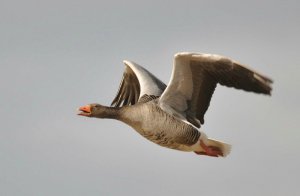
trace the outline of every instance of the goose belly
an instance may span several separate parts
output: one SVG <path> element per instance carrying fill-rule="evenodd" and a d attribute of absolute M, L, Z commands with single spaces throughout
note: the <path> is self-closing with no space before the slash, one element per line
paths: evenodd
<path fill-rule="evenodd" d="M 163 110 L 150 107 L 145 110 L 141 110 L 144 112 L 138 112 L 131 116 L 131 118 L 134 118 L 131 125 L 137 132 L 147 139 L 161 146 L 174 149 L 185 151 L 192 151 L 191 146 L 197 142 L 200 136 L 200 132 L 196 128 L 166 113 Z"/>

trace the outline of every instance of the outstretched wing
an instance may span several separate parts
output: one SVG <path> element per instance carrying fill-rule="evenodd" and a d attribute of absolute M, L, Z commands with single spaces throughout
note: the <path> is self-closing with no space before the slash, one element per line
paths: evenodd
<path fill-rule="evenodd" d="M 217 83 L 223 85 L 257 93 L 261 93 L 270 95 L 272 89 L 270 85 L 272 80 L 245 66 L 225 57 L 217 55 L 190 53 L 177 53 L 175 56 L 172 76 L 168 86 L 160 98 L 159 103 L 161 107 L 167 111 L 186 119 L 188 121 L 197 127 L 204 123 L 204 115 L 208 108 L 211 98 L 216 87 Z"/>
<path fill-rule="evenodd" d="M 133 62 L 129 61 L 123 61 L 125 65 L 125 70 L 123 74 L 123 77 L 120 84 L 118 92 L 116 96 L 110 105 L 117 107 L 128 105 L 133 105 L 139 101 L 145 102 L 159 97 L 167 86 L 157 78 L 143 67 Z"/>

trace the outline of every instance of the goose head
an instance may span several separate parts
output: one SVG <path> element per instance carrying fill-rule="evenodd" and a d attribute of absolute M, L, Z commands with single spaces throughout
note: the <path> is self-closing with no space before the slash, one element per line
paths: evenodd
<path fill-rule="evenodd" d="M 107 115 L 104 115 L 108 112 L 107 111 L 106 107 L 96 103 L 92 103 L 94 104 L 89 104 L 78 108 L 80 109 L 77 110 L 81 111 L 77 114 L 79 115 L 89 117 L 96 117 L 103 118 Z"/>
<path fill-rule="evenodd" d="M 81 111 L 77 114 L 79 115 L 87 117 L 104 118 L 117 118 L 119 114 L 119 108 L 109 107 L 108 107 L 95 103 L 91 104 L 89 104 L 78 108 L 80 109 L 77 110 Z"/>

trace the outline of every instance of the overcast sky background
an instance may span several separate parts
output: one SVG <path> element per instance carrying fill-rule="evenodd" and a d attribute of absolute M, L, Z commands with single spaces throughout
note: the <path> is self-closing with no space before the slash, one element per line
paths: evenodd
<path fill-rule="evenodd" d="M 0 196 L 13 196 L 120 195 L 199 195 L 216 196 L 221 195 L 266 196 L 299 195 L 300 159 L 299 155 L 300 141 L 299 110 L 300 90 L 300 49 L 300 1 L 285 0 L 245 1 L 232 0 L 222 1 L 142 1 L 58 0 L 45 1 L 31 0 L 0 0 L 0 7 L 0 123 Z M 172 70 L 173 54 L 180 51 L 187 51 L 222 54 L 250 66 L 274 79 L 274 88 L 272 97 L 243 92 L 218 86 L 205 119 L 206 123 L 202 128 L 209 137 L 225 141 L 233 145 L 232 152 L 227 158 L 212 158 L 163 148 L 144 139 L 128 126 L 116 121 L 84 118 L 76 115 L 78 107 L 93 102 L 109 105 L 116 93 L 124 69 L 122 59 L 132 60 L 142 65 L 167 84 Z"/>

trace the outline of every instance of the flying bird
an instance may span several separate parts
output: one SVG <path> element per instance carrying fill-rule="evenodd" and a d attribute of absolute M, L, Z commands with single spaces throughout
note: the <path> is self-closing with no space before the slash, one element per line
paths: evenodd
<path fill-rule="evenodd" d="M 173 149 L 190 152 L 195 152 L 196 154 L 217 157 L 225 157 L 230 153 L 231 145 L 209 138 L 200 128 L 204 121 L 204 116 L 208 108 L 217 84 L 257 93 L 271 95 L 271 79 L 229 58 L 220 55 L 182 52 L 175 54 L 172 74 L 168 85 L 165 84 L 146 69 L 134 62 L 125 60 L 125 70 L 116 96 L 109 107 L 98 104 L 89 104 L 79 108 L 81 116 L 100 118 L 109 118 L 121 121 L 129 125 L 145 138 L 161 146 Z"/>

